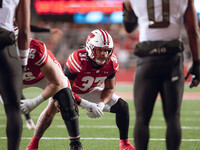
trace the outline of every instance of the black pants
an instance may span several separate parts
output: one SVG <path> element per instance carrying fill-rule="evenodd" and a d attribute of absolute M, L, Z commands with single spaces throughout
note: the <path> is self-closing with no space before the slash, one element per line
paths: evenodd
<path fill-rule="evenodd" d="M 19 101 L 21 97 L 22 89 L 22 70 L 20 60 L 17 54 L 16 48 L 16 44 L 13 44 L 0 49 L 0 93 L 2 97 L 6 114 L 7 120 L 7 125 L 6 130 L 8 141 L 8 150 L 18 150 L 21 136 L 22 128 L 22 123 L 21 114 L 19 106 Z"/>
<path fill-rule="evenodd" d="M 166 121 L 167 129 L 166 135 L 167 149 L 170 150 L 178 150 L 180 145 L 181 139 L 180 113 L 180 109 L 182 100 L 184 85 L 184 81 L 183 62 L 182 53 L 178 53 L 174 55 L 151 56 L 139 58 L 135 74 L 134 89 L 134 101 L 136 112 L 136 121 L 135 125 L 134 132 L 135 145 L 137 150 L 146 150 L 147 148 L 149 137 L 149 125 L 150 119 L 152 115 L 153 109 L 158 93 L 160 93 L 162 101 L 163 107 L 164 116 Z"/>

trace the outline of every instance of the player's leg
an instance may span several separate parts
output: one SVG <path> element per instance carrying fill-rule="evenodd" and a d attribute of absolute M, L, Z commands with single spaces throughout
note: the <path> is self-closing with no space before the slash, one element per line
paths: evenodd
<path fill-rule="evenodd" d="M 183 70 L 182 59 L 178 57 L 174 63 L 172 73 L 172 78 L 166 80 L 162 88 L 161 94 L 162 98 L 163 108 L 165 118 L 167 126 L 166 138 L 167 150 L 178 150 L 180 146 L 181 140 L 181 133 L 180 114 L 181 104 L 182 100 L 184 85 L 184 75 Z M 170 80 L 174 77 L 177 77 L 177 80 Z"/>
<path fill-rule="evenodd" d="M 37 150 L 39 145 L 39 141 L 41 137 L 42 137 L 44 133 L 48 128 L 51 124 L 55 115 L 58 111 L 58 108 L 55 106 L 54 101 L 51 97 L 47 106 L 44 110 L 40 115 L 37 122 L 36 128 L 34 134 L 34 135 L 31 141 L 27 147 L 26 150 Z"/>
<path fill-rule="evenodd" d="M 17 54 L 15 45 L 11 45 L 13 46 L 8 46 L 3 49 L 0 49 L 0 93 L 2 97 L 4 105 L 7 121 L 6 129 L 7 139 L 8 150 L 18 150 L 20 142 L 22 130 L 22 121 L 19 103 L 21 97 L 22 87 L 22 70 L 19 58 Z"/>
<path fill-rule="evenodd" d="M 79 125 L 78 110 L 76 106 L 75 101 L 70 88 L 63 88 L 63 89 L 56 93 L 53 98 L 58 101 L 59 106 L 62 117 L 67 128 L 70 139 L 70 149 L 73 150 L 82 150 L 82 146 L 80 140 L 79 129 Z"/>
<path fill-rule="evenodd" d="M 137 67 L 135 75 L 134 86 L 134 102 L 136 114 L 136 120 L 134 128 L 134 138 L 136 149 L 141 150 L 147 150 L 149 138 L 149 126 L 150 118 L 151 118 L 154 105 L 159 89 L 159 85 L 161 81 L 157 80 L 156 76 L 152 78 L 152 76 L 155 76 L 150 73 L 154 71 L 151 66 L 150 62 L 147 63 L 143 64 L 142 64 L 138 66 Z"/>
<path fill-rule="evenodd" d="M 116 103 L 112 106 L 111 105 L 110 112 L 112 113 L 116 113 L 116 119 L 115 117 L 116 123 L 116 124 L 119 130 L 120 140 L 120 150 L 135 150 L 135 149 L 130 143 L 128 138 L 129 124 L 129 119 L 130 117 L 129 112 L 129 108 L 128 103 L 121 98 L 119 98 Z"/>
<path fill-rule="evenodd" d="M 115 94 L 113 94 L 111 99 L 108 104 L 106 104 L 103 111 L 107 112 L 116 113 L 116 124 L 119 130 L 120 138 L 120 145 L 121 145 L 120 149 L 134 150 L 132 149 L 134 148 L 130 143 L 128 138 L 129 122 L 129 110 L 128 103 L 121 98 Z M 79 96 L 86 99 L 91 102 L 96 103 L 98 103 L 100 99 L 103 88 L 97 87 L 96 86 L 93 90 L 88 93 L 84 94 L 79 94 Z"/>
<path fill-rule="evenodd" d="M 26 114 L 24 114 L 26 121 L 26 125 L 29 130 L 32 130 L 30 129 L 35 130 L 35 125 L 33 121 L 30 116 L 30 113 Z M 25 99 L 24 95 L 22 93 L 21 99 Z"/>

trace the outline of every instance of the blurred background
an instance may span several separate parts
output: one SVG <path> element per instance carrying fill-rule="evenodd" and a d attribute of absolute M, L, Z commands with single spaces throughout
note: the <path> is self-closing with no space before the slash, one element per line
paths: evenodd
<path fill-rule="evenodd" d="M 136 44 L 137 44 L 139 37 L 137 29 L 131 33 L 126 32 L 123 26 L 122 19 L 123 19 L 122 12 L 122 6 L 123 0 L 31 0 L 31 14 L 32 12 L 31 24 L 39 27 L 52 29 L 56 28 L 60 29 L 60 32 L 51 33 L 45 32 L 33 32 L 31 37 L 40 40 L 46 44 L 47 48 L 53 52 L 60 63 L 64 67 L 66 61 L 68 57 L 72 52 L 85 46 L 85 42 L 88 35 L 92 30 L 99 28 L 106 30 L 110 33 L 113 38 L 114 42 L 114 52 L 118 57 L 120 68 L 120 70 L 116 77 L 117 81 L 126 82 L 133 82 L 133 78 L 135 67 L 137 57 L 133 53 Z M 191 56 L 186 33 L 184 27 L 182 27 L 181 34 L 181 39 L 184 43 L 185 51 L 184 50 L 185 64 L 185 73 L 191 65 Z M 200 0 L 195 0 L 195 9 L 196 7 L 199 23 L 200 26 Z"/>

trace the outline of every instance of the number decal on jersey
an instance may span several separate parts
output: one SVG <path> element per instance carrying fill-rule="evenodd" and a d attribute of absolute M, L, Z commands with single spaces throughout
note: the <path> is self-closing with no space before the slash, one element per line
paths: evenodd
<path fill-rule="evenodd" d="M 35 57 L 36 49 L 31 48 L 29 54 L 29 56 L 28 56 L 30 59 L 34 59 Z"/>
<path fill-rule="evenodd" d="M 23 80 L 27 81 L 31 81 L 35 79 L 36 77 L 31 73 L 33 72 L 25 72 L 23 75 Z"/>
<path fill-rule="evenodd" d="M 77 88 L 78 88 L 82 91 L 85 91 L 89 89 L 89 87 L 90 89 L 92 85 L 96 83 L 97 83 L 97 86 L 100 86 L 107 77 L 106 76 L 104 77 L 97 77 L 95 78 L 91 76 L 87 76 L 83 77 L 81 81 L 86 82 L 82 84 L 82 87 L 78 87 L 78 85 Z"/>
<path fill-rule="evenodd" d="M 149 23 L 149 28 L 164 28 L 169 26 L 169 0 L 162 0 L 162 8 L 163 14 L 162 12 L 163 20 L 159 22 L 155 21 L 155 15 L 154 4 L 154 0 L 147 0 L 148 13 Z"/>
<path fill-rule="evenodd" d="M 81 60 L 82 62 L 82 60 L 86 60 L 86 54 L 82 54 L 80 53 L 79 55 Z"/>
<path fill-rule="evenodd" d="M 0 8 L 2 8 L 3 2 L 3 0 L 0 0 Z"/>

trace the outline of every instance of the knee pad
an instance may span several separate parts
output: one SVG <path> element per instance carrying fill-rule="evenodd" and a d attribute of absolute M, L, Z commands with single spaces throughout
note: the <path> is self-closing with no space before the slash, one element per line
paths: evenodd
<path fill-rule="evenodd" d="M 114 113 L 123 113 L 128 111 L 129 114 L 129 110 L 128 103 L 121 98 L 119 98 L 116 104 L 112 106 L 110 111 Z"/>
<path fill-rule="evenodd" d="M 72 95 L 71 89 L 67 88 L 64 88 L 62 89 L 53 96 L 53 98 L 57 100 L 59 105 L 58 108 L 59 106 L 62 116 L 63 120 L 70 121 L 75 120 L 78 116 L 78 111 L 76 106 L 75 103 L 74 97 Z"/>

